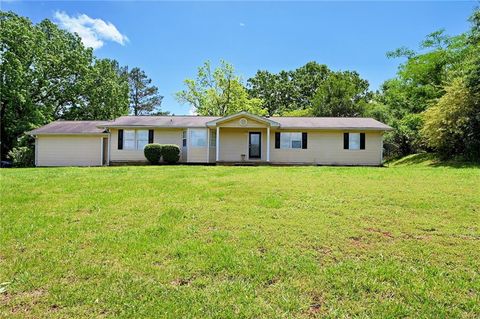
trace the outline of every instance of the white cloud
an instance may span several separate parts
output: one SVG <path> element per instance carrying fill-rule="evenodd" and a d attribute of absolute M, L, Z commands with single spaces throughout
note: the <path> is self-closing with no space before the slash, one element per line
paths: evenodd
<path fill-rule="evenodd" d="M 241 22 L 239 23 L 240 27 L 245 27 L 245 23 Z"/>
<path fill-rule="evenodd" d="M 53 14 L 60 27 L 67 30 L 67 31 L 77 33 L 85 46 L 95 49 L 102 47 L 105 41 L 112 41 L 124 45 L 129 41 L 127 37 L 119 32 L 117 28 L 112 23 L 99 19 L 92 18 L 85 14 L 81 14 L 76 16 L 77 17 L 71 16 L 61 11 L 57 11 Z"/>

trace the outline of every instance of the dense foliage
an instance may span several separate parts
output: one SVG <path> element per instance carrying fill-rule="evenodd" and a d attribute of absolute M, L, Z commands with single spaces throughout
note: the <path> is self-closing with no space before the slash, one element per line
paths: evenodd
<path fill-rule="evenodd" d="M 180 147 L 174 144 L 165 144 L 161 146 L 161 152 L 163 161 L 169 164 L 173 164 L 178 162 L 180 158 Z"/>
<path fill-rule="evenodd" d="M 144 148 L 144 155 L 147 160 L 153 165 L 154 165 L 158 164 L 161 158 L 162 154 L 162 144 L 152 143 L 151 144 L 147 144 Z"/>
<path fill-rule="evenodd" d="M 34 165 L 34 151 L 32 148 L 25 146 L 14 147 L 11 151 L 9 151 L 7 158 L 11 160 L 12 162 L 13 167 L 30 167 Z"/>
<path fill-rule="evenodd" d="M 262 100 L 255 98 L 250 98 L 246 90 L 239 77 L 235 75 L 233 66 L 225 61 L 221 61 L 220 66 L 212 70 L 210 62 L 208 60 L 204 65 L 198 68 L 196 79 L 186 79 L 184 82 L 186 88 L 176 94 L 177 100 L 183 103 L 188 103 L 194 112 L 201 115 L 216 116 L 224 116 L 242 111 L 246 111 L 260 115 L 267 114 L 261 106 Z"/>
<path fill-rule="evenodd" d="M 84 46 L 79 36 L 63 30 L 48 19 L 34 25 L 29 19 L 19 16 L 14 13 L 0 11 L 0 112 L 1 158 L 5 159 L 9 151 L 20 144 L 19 139 L 27 131 L 58 119 L 81 120 L 109 120 L 129 113 L 129 74 L 126 67 L 121 67 L 116 60 L 95 58 L 91 49 Z M 140 102 L 142 110 L 151 110 L 142 104 L 151 92 L 156 93 L 150 86 L 149 91 L 143 94 Z M 140 82 L 145 80 L 145 75 L 140 70 L 141 76 Z"/>
<path fill-rule="evenodd" d="M 396 78 L 385 82 L 380 93 L 376 97 L 377 102 L 386 105 L 390 119 L 389 124 L 396 129 L 388 135 L 386 146 L 393 150 L 392 155 L 403 155 L 420 151 L 436 151 L 445 157 L 462 156 L 472 159 L 480 159 L 480 45 L 479 40 L 480 12 L 477 8 L 471 17 L 472 27 L 470 31 L 456 36 L 448 36 L 441 30 L 428 35 L 421 45 L 419 53 L 403 48 L 390 53 L 391 57 L 404 57 L 407 61 L 401 65 Z"/>

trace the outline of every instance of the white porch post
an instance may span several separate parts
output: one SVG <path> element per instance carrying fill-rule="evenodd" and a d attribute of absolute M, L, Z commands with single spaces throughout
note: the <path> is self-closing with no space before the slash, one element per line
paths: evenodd
<path fill-rule="evenodd" d="M 268 125 L 267 130 L 267 152 L 266 159 L 268 163 L 270 160 L 270 128 Z"/>
<path fill-rule="evenodd" d="M 219 161 L 219 157 L 220 143 L 220 137 L 219 133 L 220 131 L 220 127 L 217 126 L 216 131 L 216 161 Z"/>

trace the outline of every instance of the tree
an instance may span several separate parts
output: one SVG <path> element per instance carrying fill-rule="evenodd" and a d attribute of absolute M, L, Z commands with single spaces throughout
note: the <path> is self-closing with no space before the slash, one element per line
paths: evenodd
<path fill-rule="evenodd" d="M 425 124 L 421 131 L 429 146 L 437 151 L 446 157 L 462 154 L 470 155 L 477 158 L 480 154 L 480 141 L 478 138 L 479 133 L 474 131 L 479 129 L 478 123 L 480 123 L 480 110 L 476 109 L 469 91 L 464 82 L 461 78 L 457 78 L 446 89 L 446 94 L 441 97 L 435 105 L 426 110 L 424 114 Z"/>
<path fill-rule="evenodd" d="M 102 120 L 113 119 L 123 115 L 128 114 L 129 108 L 128 100 L 129 96 L 128 75 L 126 68 L 120 67 L 117 61 L 108 59 L 96 59 L 93 65 L 88 68 L 88 71 L 79 84 L 82 88 L 82 93 L 79 93 L 78 102 L 66 111 L 63 118 L 71 120 L 91 119 L 92 120 L 98 119 Z"/>
<path fill-rule="evenodd" d="M 268 71 L 265 70 L 257 72 L 254 77 L 248 79 L 248 85 L 249 87 L 248 92 L 251 97 L 261 99 L 263 102 L 262 107 L 266 109 L 267 112 L 270 116 L 282 114 L 292 102 L 292 97 L 290 93 L 292 91 L 290 87 L 289 76 L 287 72 L 283 71 L 277 74 L 273 74 Z"/>
<path fill-rule="evenodd" d="M 441 97 L 429 108 L 424 113 L 425 123 L 421 131 L 428 145 L 445 157 L 449 157 L 457 155 L 463 155 L 470 159 L 480 160 L 480 35 L 480 10 L 476 9 L 470 19 L 472 26 L 471 30 L 465 36 L 465 48 L 461 48 L 464 53 L 457 69 L 452 69 L 448 71 L 450 81 L 444 86 L 445 94 Z"/>
<path fill-rule="evenodd" d="M 152 79 L 148 78 L 144 71 L 136 67 L 130 71 L 128 76 L 129 80 L 130 94 L 130 108 L 135 116 L 140 115 L 165 114 L 169 112 L 162 112 L 160 108 L 163 96 L 159 95 L 157 86 L 151 85 Z"/>
<path fill-rule="evenodd" d="M 29 20 L 14 13 L 0 11 L 0 112 L 1 158 L 5 159 L 8 152 L 20 143 L 19 138 L 27 131 L 56 119 L 70 118 L 81 119 L 110 119 L 121 114 L 125 114 L 125 106 L 128 102 L 128 98 L 125 94 L 124 80 L 117 74 L 118 64 L 112 61 L 95 60 L 91 49 L 84 47 L 79 36 L 60 29 L 48 19 L 35 25 Z"/>
<path fill-rule="evenodd" d="M 184 81 L 186 88 L 176 94 L 177 100 L 181 103 L 185 103 L 190 104 L 194 112 L 201 115 L 216 116 L 224 116 L 236 113 L 242 111 L 247 111 L 254 114 L 261 115 L 266 115 L 266 110 L 261 107 L 262 101 L 256 98 L 250 98 L 239 77 L 235 75 L 234 69 L 232 65 L 222 60 L 219 67 L 212 70 L 210 62 L 206 61 L 198 70 L 196 79 L 187 79 Z"/>
<path fill-rule="evenodd" d="M 357 72 L 346 71 L 344 72 L 335 72 L 330 74 L 320 85 L 317 89 L 314 97 L 312 101 L 312 112 L 314 116 L 352 117 L 362 116 L 365 110 L 367 104 L 371 98 L 371 94 L 368 89 L 369 85 L 368 81 L 361 79 Z"/>
<path fill-rule="evenodd" d="M 447 36 L 442 29 L 429 34 L 421 44 L 418 52 L 403 48 L 388 53 L 388 57 L 399 57 L 406 58 L 405 62 L 400 65 L 396 78 L 387 81 L 382 85 L 381 92 L 375 100 L 389 107 L 391 118 L 389 124 L 395 128 L 394 132 L 389 133 L 387 137 L 388 141 L 397 146 L 399 151 L 396 155 L 404 155 L 422 150 L 439 149 L 425 129 L 434 127 L 433 118 L 439 118 L 442 113 L 445 119 L 446 113 L 438 109 L 444 109 L 437 104 L 442 102 L 449 89 L 452 95 L 458 88 L 458 84 L 454 85 L 455 89 L 451 87 L 456 79 L 461 78 L 471 96 L 475 95 L 475 79 L 479 79 L 480 65 L 480 55 L 478 43 L 478 24 L 474 22 L 480 20 L 477 8 L 470 20 L 473 25 L 471 31 L 457 36 Z M 449 134 L 454 134 L 448 127 L 441 128 Z M 472 103 L 480 99 L 473 98 Z M 443 154 L 449 153 L 442 149 Z M 429 115 L 423 116 L 423 112 Z M 453 147 L 458 151 L 459 147 Z M 432 107 L 436 108 L 430 111 Z"/>
<path fill-rule="evenodd" d="M 331 71 L 327 67 L 316 62 L 309 62 L 302 67 L 289 71 L 281 71 L 277 74 L 273 74 L 267 71 L 258 71 L 253 78 L 248 79 L 248 91 L 250 96 L 256 98 L 260 98 L 263 102 L 262 106 L 267 109 L 269 115 L 298 114 L 311 114 L 309 110 L 313 98 L 319 85 L 327 78 Z"/>

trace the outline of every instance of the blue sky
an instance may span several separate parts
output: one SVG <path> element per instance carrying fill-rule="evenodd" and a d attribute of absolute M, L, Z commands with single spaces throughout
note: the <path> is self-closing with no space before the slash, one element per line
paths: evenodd
<path fill-rule="evenodd" d="M 137 66 L 145 70 L 165 97 L 161 108 L 177 114 L 189 114 L 189 106 L 178 104 L 173 94 L 182 89 L 184 78 L 196 76 L 196 68 L 209 59 L 215 66 L 221 58 L 229 61 L 245 81 L 260 68 L 275 72 L 297 68 L 312 60 L 328 65 L 333 70 L 355 70 L 370 83 L 371 89 L 377 89 L 383 81 L 394 76 L 400 60 L 387 59 L 384 53 L 401 46 L 416 48 L 425 35 L 443 27 L 448 34 L 457 34 L 468 30 L 469 26 L 467 19 L 478 2 L 252 2 L 161 2 L 105 1 L 101 2 L 85 1 L 13 1 L 1 2 L 2 10 L 11 10 L 21 15 L 29 17 L 35 23 L 47 18 L 57 22 L 65 28 L 75 28 L 82 31 L 86 42 L 95 48 L 95 54 L 100 57 L 114 58 L 122 64 L 131 67 Z"/>

